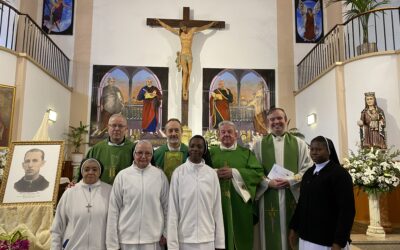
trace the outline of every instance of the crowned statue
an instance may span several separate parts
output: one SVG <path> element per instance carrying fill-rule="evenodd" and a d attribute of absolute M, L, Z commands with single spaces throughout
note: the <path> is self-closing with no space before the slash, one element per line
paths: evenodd
<path fill-rule="evenodd" d="M 387 149 L 386 140 L 386 130 L 385 132 L 386 124 L 385 117 L 384 113 L 382 109 L 378 107 L 375 95 L 375 92 L 366 92 L 365 95 L 365 107 L 362 111 L 360 120 L 357 122 L 360 127 L 360 132 L 361 148 L 369 148 L 374 147 L 382 149 Z"/>

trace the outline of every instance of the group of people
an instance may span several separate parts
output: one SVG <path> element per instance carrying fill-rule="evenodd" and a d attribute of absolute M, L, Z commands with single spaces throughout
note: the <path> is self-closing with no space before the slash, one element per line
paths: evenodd
<path fill-rule="evenodd" d="M 254 145 L 253 151 L 236 143 L 238 135 L 234 122 L 221 121 L 218 126 L 220 145 L 209 148 L 204 138 L 198 135 L 193 136 L 187 146 L 181 142 L 182 127 L 178 119 L 169 119 L 164 127 L 168 142 L 154 151 L 151 142 L 142 140 L 134 144 L 125 139 L 127 120 L 120 114 L 111 115 L 108 126 L 109 138 L 93 147 L 81 165 L 82 180 L 64 193 L 58 205 L 52 229 L 52 249 L 163 249 L 165 245 L 170 249 L 193 250 L 223 249 L 234 250 L 252 250 L 254 240 L 254 226 L 259 220 L 262 249 L 272 250 L 301 249 L 346 249 L 350 240 L 350 233 L 355 213 L 354 201 L 351 177 L 340 165 L 331 140 L 321 136 L 313 139 L 310 147 L 311 159 L 307 143 L 287 133 L 287 118 L 284 109 L 274 108 L 267 113 L 270 133 Z"/>

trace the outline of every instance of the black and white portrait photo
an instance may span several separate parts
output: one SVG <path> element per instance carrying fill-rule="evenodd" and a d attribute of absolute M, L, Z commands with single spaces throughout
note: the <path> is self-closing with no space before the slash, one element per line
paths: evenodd
<path fill-rule="evenodd" d="M 60 175 L 63 151 L 63 142 L 16 142 L 11 145 L 10 153 L 12 156 L 5 169 L 4 178 L 5 183 L 2 187 L 1 193 L 2 197 L 2 203 L 48 202 L 53 202 L 57 194 Z"/>

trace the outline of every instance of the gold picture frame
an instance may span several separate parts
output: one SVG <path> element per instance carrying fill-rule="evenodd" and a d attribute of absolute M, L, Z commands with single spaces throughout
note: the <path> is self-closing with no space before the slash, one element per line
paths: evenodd
<path fill-rule="evenodd" d="M 64 141 L 24 141 L 22 142 L 12 142 L 8 155 L 0 192 L 0 201 L 2 205 L 35 204 L 51 204 L 55 206 L 57 199 L 60 178 L 64 153 Z"/>
<path fill-rule="evenodd" d="M 12 86 L 0 84 L 0 148 L 8 148 L 11 142 L 13 122 L 14 107 L 15 99 L 15 86 Z"/>

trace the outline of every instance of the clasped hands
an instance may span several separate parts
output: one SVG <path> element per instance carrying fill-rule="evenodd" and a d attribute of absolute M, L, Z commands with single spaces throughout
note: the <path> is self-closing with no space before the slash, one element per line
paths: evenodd
<path fill-rule="evenodd" d="M 287 179 L 279 178 L 275 178 L 277 179 L 273 179 L 269 180 L 268 185 L 270 187 L 276 189 L 282 189 L 290 187 L 290 184 L 288 180 Z"/>

